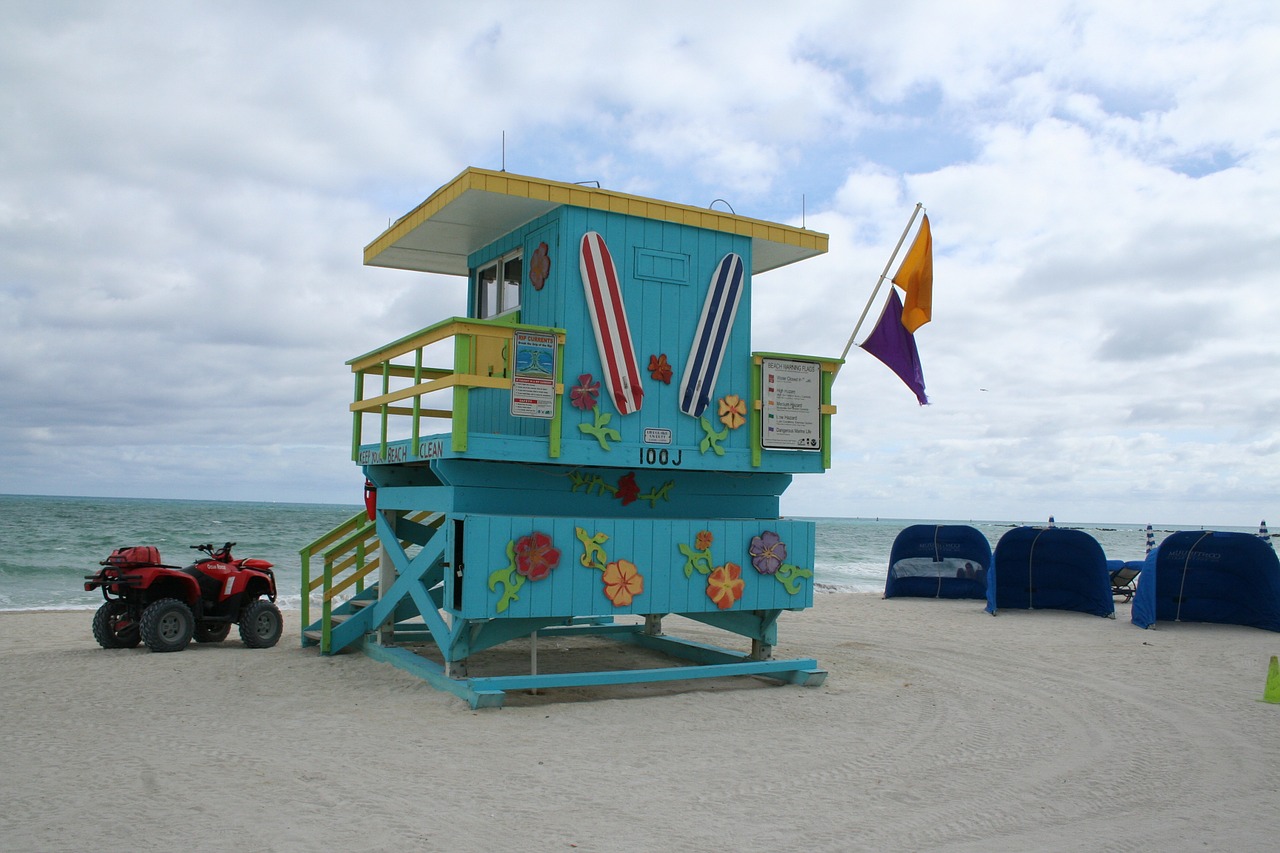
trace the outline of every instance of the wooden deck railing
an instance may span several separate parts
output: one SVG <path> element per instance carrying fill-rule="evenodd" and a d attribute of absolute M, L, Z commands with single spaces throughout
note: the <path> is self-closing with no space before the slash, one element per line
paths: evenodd
<path fill-rule="evenodd" d="M 559 457 L 560 441 L 563 349 L 566 333 L 561 329 L 487 320 L 449 318 L 347 362 L 355 375 L 355 398 L 349 408 L 353 415 L 352 460 L 358 460 L 362 439 L 363 416 L 369 412 L 380 416 L 380 456 L 386 457 L 389 417 L 409 416 L 412 448 L 418 448 L 423 418 L 451 419 L 451 448 L 458 453 L 467 449 L 468 394 L 472 388 L 510 389 L 512 385 L 511 349 L 515 332 L 525 331 L 556 336 L 554 399 L 550 428 L 550 457 Z M 424 363 L 424 349 L 453 338 L 453 356 L 451 365 L 431 366 Z M 452 389 L 452 409 L 425 408 L 421 400 L 426 394 Z M 381 378 L 381 390 L 376 396 L 366 397 L 366 379 L 372 376 Z M 391 388 L 395 379 L 410 381 L 405 387 Z M 411 362 L 396 362 L 402 357 L 411 357 Z"/>

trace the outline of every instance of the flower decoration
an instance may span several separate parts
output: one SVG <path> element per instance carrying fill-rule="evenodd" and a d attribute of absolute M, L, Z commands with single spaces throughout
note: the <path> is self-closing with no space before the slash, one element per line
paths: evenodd
<path fill-rule="evenodd" d="M 542 580 L 560 563 L 560 551 L 553 547 L 550 537 L 540 532 L 535 532 L 516 541 L 514 550 L 517 568 L 517 572 L 532 581 Z"/>
<path fill-rule="evenodd" d="M 741 567 L 733 563 L 728 563 L 716 568 L 709 574 L 706 590 L 708 596 L 722 611 L 731 607 L 742 597 L 745 584 L 741 577 Z"/>
<path fill-rule="evenodd" d="M 644 589 L 643 577 L 634 563 L 625 559 L 610 561 L 603 546 L 608 540 L 608 535 L 600 532 L 591 535 L 583 528 L 575 526 L 575 534 L 583 547 L 583 553 L 580 559 L 581 566 L 601 571 L 605 595 L 614 607 L 629 607 L 633 602 L 634 598 L 642 593 Z"/>
<path fill-rule="evenodd" d="M 635 501 L 639 494 L 639 487 L 636 481 L 636 476 L 634 472 L 630 472 L 619 479 L 617 492 L 617 496 L 624 506 L 629 504 Z"/>
<path fill-rule="evenodd" d="M 547 242 L 540 242 L 531 257 L 529 274 L 531 283 L 535 291 L 542 290 L 549 275 L 551 266 L 549 255 L 549 248 Z"/>
<path fill-rule="evenodd" d="M 703 530 L 697 533 L 695 539 L 695 548 L 700 551 L 705 551 L 709 549 L 714 540 L 713 534 L 709 531 Z"/>
<path fill-rule="evenodd" d="M 639 573 L 636 566 L 628 560 L 620 559 L 616 561 L 608 563 L 603 574 L 603 580 L 606 597 L 612 602 L 615 607 L 625 607 L 631 605 L 633 598 L 643 592 L 643 578 Z"/>
<path fill-rule="evenodd" d="M 666 384 L 670 384 L 673 373 L 671 365 L 668 362 L 666 354 L 650 355 L 648 367 L 651 376 L 654 380 L 662 382 Z"/>
<path fill-rule="evenodd" d="M 488 580 L 488 589 L 495 593 L 502 586 L 502 594 L 496 605 L 496 612 L 504 613 L 511 603 L 519 600 L 519 591 L 527 581 L 536 581 L 546 578 L 559 563 L 561 555 L 559 549 L 555 548 L 550 537 L 543 533 L 535 532 L 516 540 L 509 541 L 506 547 L 508 565 L 491 573 Z"/>
<path fill-rule="evenodd" d="M 720 421 L 730 429 L 737 429 L 745 423 L 746 409 L 746 402 L 737 395 L 727 395 L 719 400 L 718 409 Z"/>
<path fill-rule="evenodd" d="M 570 402 L 574 407 L 584 411 L 588 411 L 596 407 L 600 390 L 600 383 L 593 380 L 592 374 L 587 373 L 578 376 L 578 384 L 570 389 Z"/>
<path fill-rule="evenodd" d="M 753 567 L 761 574 L 770 575 L 776 574 L 785 561 L 787 554 L 786 546 L 775 532 L 765 530 L 760 535 L 752 537 L 749 550 Z"/>

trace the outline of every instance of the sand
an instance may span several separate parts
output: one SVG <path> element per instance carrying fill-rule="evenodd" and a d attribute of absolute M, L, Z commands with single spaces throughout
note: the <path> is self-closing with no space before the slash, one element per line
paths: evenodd
<path fill-rule="evenodd" d="M 830 675 L 821 687 L 780 686 L 755 678 L 551 691 L 510 696 L 506 708 L 477 710 L 399 670 L 352 653 L 326 658 L 297 644 L 297 614 L 286 614 L 286 639 L 273 650 L 248 650 L 234 639 L 173 654 L 100 650 L 91 638 L 89 612 L 0 613 L 0 773 L 0 849 L 7 851 L 653 851 L 790 851 L 1272 850 L 1280 833 L 1280 705 L 1261 703 L 1270 655 L 1280 653 L 1280 635 L 1246 627 L 1163 623 L 1146 632 L 1129 624 L 1126 604 L 1114 620 L 1058 611 L 984 613 L 980 603 L 831 594 L 781 620 L 778 656 L 817 658 Z M 689 621 L 670 619 L 668 631 L 712 643 L 724 636 Z M 633 649 L 586 649 L 617 666 Z M 540 645 L 540 666 L 555 665 L 556 643 Z"/>

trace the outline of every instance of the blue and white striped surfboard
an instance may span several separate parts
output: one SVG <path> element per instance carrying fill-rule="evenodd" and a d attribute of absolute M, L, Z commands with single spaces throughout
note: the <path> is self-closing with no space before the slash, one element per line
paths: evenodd
<path fill-rule="evenodd" d="M 743 288 L 744 278 L 744 266 L 741 257 L 735 253 L 728 253 L 718 264 L 713 274 L 680 386 L 680 411 L 698 418 L 708 405 L 724 356 Z"/>

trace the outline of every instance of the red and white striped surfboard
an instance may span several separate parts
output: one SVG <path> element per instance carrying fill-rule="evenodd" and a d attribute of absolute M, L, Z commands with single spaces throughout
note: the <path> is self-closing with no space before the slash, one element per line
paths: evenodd
<path fill-rule="evenodd" d="M 601 235 L 593 230 L 584 234 L 581 243 L 581 272 L 584 291 L 603 369 L 605 385 L 618 411 L 624 415 L 640 410 L 644 393 L 637 361 L 616 271 L 612 259 Z"/>

